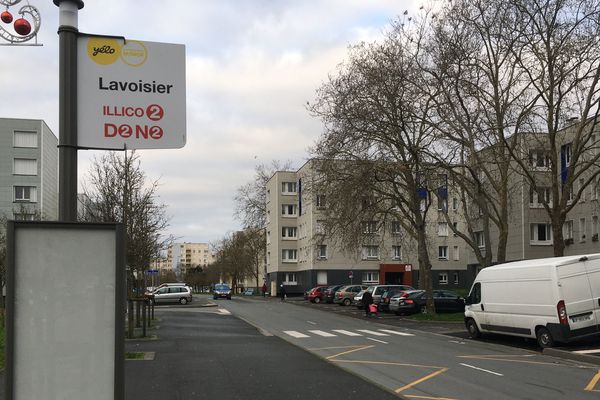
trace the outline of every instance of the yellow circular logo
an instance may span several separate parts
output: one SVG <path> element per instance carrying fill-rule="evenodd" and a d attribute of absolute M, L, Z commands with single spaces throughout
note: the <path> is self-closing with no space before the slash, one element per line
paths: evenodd
<path fill-rule="evenodd" d="M 136 67 L 141 65 L 145 63 L 148 56 L 148 52 L 146 48 L 142 42 L 133 40 L 128 40 L 122 47 L 121 55 L 121 59 L 128 65 Z"/>
<path fill-rule="evenodd" d="M 93 37 L 88 40 L 87 49 L 88 55 L 95 63 L 102 65 L 109 65 L 114 63 L 121 55 L 121 45 L 115 39 L 98 37 Z"/>

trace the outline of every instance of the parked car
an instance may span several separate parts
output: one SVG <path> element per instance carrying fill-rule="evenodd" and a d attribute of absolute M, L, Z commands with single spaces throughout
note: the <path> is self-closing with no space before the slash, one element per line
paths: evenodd
<path fill-rule="evenodd" d="M 355 296 L 362 290 L 364 290 L 369 286 L 363 285 L 348 285 L 346 286 L 342 286 L 335 294 L 334 299 L 334 303 L 342 305 L 347 306 L 351 305 Z"/>
<path fill-rule="evenodd" d="M 394 296 L 399 295 L 406 294 L 407 290 L 400 288 L 390 288 L 383 293 L 378 304 L 378 309 L 379 311 L 388 312 L 389 310 L 390 299 Z"/>
<path fill-rule="evenodd" d="M 344 285 L 334 285 L 327 287 L 325 291 L 325 295 L 323 300 L 327 303 L 333 303 L 335 295 L 335 293 Z"/>
<path fill-rule="evenodd" d="M 192 293 L 191 289 L 187 286 L 164 286 L 157 289 L 150 295 L 148 297 L 151 302 L 155 304 L 172 303 L 179 303 L 183 305 L 187 304 L 192 302 Z"/>
<path fill-rule="evenodd" d="M 404 296 L 402 294 L 394 297 L 390 301 L 389 309 L 398 315 L 405 314 L 412 314 L 421 312 L 425 309 L 427 298 L 426 292 L 421 290 L 406 292 Z M 464 312 L 465 306 L 465 300 L 460 296 L 453 292 L 445 290 L 433 290 L 433 296 L 436 312 Z"/>
<path fill-rule="evenodd" d="M 525 337 L 536 338 L 541 348 L 553 347 L 555 342 L 567 342 L 586 336 L 597 336 L 600 316 L 600 254 L 590 254 L 519 261 L 489 267 L 479 271 L 466 302 L 465 313 L 465 324 L 470 335 L 475 338 L 486 332 L 490 332 Z"/>
<path fill-rule="evenodd" d="M 405 285 L 372 285 L 366 289 L 372 294 L 373 300 L 373 304 L 378 304 L 383 293 L 388 290 L 395 288 L 403 290 L 415 290 L 411 286 Z M 360 296 L 360 300 L 355 302 L 358 308 L 362 308 L 362 296 Z"/>
<path fill-rule="evenodd" d="M 213 291 L 213 299 L 224 298 L 231 300 L 231 288 L 226 284 L 216 284 Z"/>
<path fill-rule="evenodd" d="M 307 298 L 308 301 L 315 303 L 319 303 L 324 300 L 325 296 L 325 290 L 328 288 L 325 286 L 319 286 L 312 288 L 309 292 Z"/>

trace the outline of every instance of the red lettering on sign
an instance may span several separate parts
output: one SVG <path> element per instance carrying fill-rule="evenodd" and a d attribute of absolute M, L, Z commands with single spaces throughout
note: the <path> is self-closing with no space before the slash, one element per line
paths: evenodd
<path fill-rule="evenodd" d="M 148 118 L 153 121 L 157 121 L 161 120 L 164 116 L 164 111 L 162 107 L 160 105 L 156 104 L 152 104 L 147 107 L 146 112 Z"/>
<path fill-rule="evenodd" d="M 120 136 L 124 138 L 128 138 L 133 136 L 137 139 L 160 139 L 164 134 L 162 127 L 154 125 L 150 126 L 148 125 L 134 125 L 124 124 L 118 125 L 110 123 L 104 123 L 104 137 L 113 137 Z"/>

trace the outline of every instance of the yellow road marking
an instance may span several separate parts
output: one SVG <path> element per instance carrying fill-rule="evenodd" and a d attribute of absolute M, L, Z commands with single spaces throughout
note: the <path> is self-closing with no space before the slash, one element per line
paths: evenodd
<path fill-rule="evenodd" d="M 584 390 L 587 391 L 589 391 L 600 392 L 600 390 L 596 390 L 594 389 L 596 385 L 600 379 L 600 369 L 598 372 L 592 379 L 589 383 Z"/>
<path fill-rule="evenodd" d="M 339 356 L 351 353 L 358 351 L 364 350 L 370 348 L 375 347 L 375 345 L 365 345 L 367 346 L 362 346 L 354 349 L 343 352 L 327 357 L 325 358 L 329 360 L 330 360 Z"/>
<path fill-rule="evenodd" d="M 430 397 L 426 396 L 408 395 L 403 395 L 404 397 L 409 398 L 423 399 L 430 400 L 457 400 L 457 399 L 442 397 Z"/>
<path fill-rule="evenodd" d="M 443 368 L 439 370 L 419 379 L 412 382 L 400 388 L 395 390 L 396 393 L 399 393 L 405 390 L 413 387 L 420 383 L 430 379 L 447 371 L 448 371 L 448 368 Z"/>
<path fill-rule="evenodd" d="M 497 361 L 510 362 L 541 365 L 562 366 L 567 366 L 569 365 L 538 361 L 520 360 L 501 358 L 504 357 L 519 357 L 519 355 L 510 356 L 506 355 L 503 356 L 499 355 L 495 356 L 491 355 L 484 355 L 480 356 L 476 355 L 472 355 L 470 356 L 456 356 L 459 358 L 487 360 Z M 528 357 L 527 355 L 522 357 Z"/>

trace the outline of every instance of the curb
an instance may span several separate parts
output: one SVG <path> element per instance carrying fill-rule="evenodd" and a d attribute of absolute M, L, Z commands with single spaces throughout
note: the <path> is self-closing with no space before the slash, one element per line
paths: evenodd
<path fill-rule="evenodd" d="M 558 349 L 554 348 L 546 348 L 541 351 L 545 355 L 560 358 L 567 359 L 580 362 L 583 362 L 600 366 L 600 357 L 587 355 L 585 354 L 580 354 L 568 351 Z"/>

